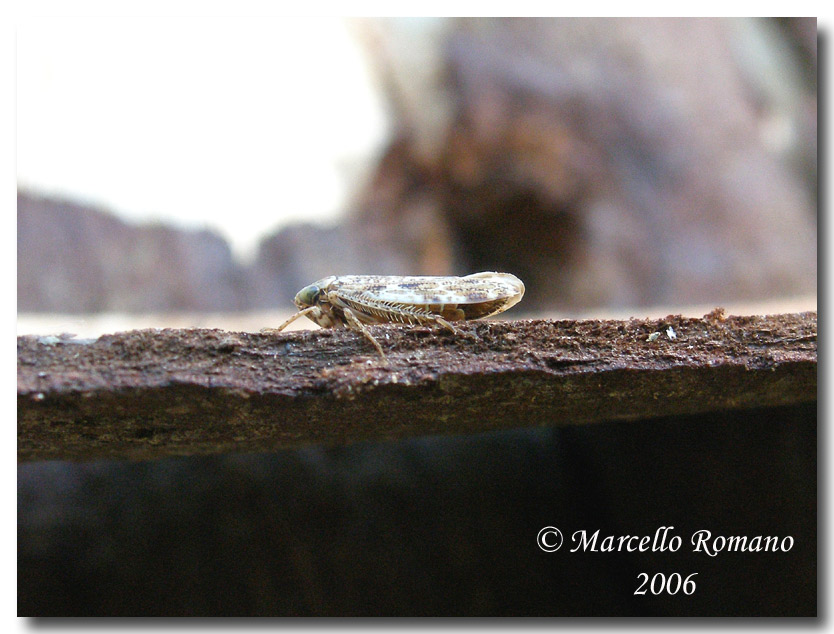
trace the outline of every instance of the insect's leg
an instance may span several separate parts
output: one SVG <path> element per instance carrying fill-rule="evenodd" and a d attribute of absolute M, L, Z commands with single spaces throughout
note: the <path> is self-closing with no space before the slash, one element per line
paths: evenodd
<path fill-rule="evenodd" d="M 445 327 L 452 332 L 457 335 L 462 336 L 463 334 L 459 329 L 446 320 L 439 316 L 433 316 L 432 319 L 437 323 Z"/>
<path fill-rule="evenodd" d="M 297 319 L 301 317 L 320 310 L 318 306 L 311 306 L 296 313 L 276 328 L 265 328 L 260 331 L 262 333 L 268 334 L 281 331 Z"/>
<path fill-rule="evenodd" d="M 470 333 L 462 331 L 456 327 L 450 322 L 446 320 L 439 316 L 433 316 L 433 320 L 437 323 L 445 327 L 457 335 L 467 337 L 471 339 L 477 340 L 478 338 L 474 335 Z"/>
<path fill-rule="evenodd" d="M 372 343 L 384 360 L 386 357 L 382 348 L 378 342 L 370 333 L 363 323 L 360 322 L 349 308 L 345 307 L 342 310 L 345 316 L 347 325 L 350 329 L 360 332 Z"/>

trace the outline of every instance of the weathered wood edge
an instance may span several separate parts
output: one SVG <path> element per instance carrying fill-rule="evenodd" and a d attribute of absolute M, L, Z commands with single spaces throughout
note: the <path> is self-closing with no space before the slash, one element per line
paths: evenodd
<path fill-rule="evenodd" d="M 475 322 L 464 327 L 471 336 L 461 339 L 441 329 L 382 326 L 372 330 L 388 353 L 383 361 L 363 338 L 349 331 L 307 331 L 282 334 L 240 333 L 212 330 L 153 330 L 119 333 L 83 343 L 71 339 L 22 337 L 18 339 L 18 460 L 123 458 L 144 459 L 204 453 L 265 451 L 314 443 L 342 444 L 354 441 L 439 433 L 470 433 L 503 428 L 635 419 L 743 408 L 787 405 L 816 400 L 817 314 L 809 313 L 763 317 L 726 317 L 716 311 L 699 320 L 672 316 L 659 320 Z"/>

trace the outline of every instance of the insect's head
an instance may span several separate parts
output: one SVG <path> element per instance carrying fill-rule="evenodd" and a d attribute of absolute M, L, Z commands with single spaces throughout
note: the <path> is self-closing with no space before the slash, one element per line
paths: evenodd
<path fill-rule="evenodd" d="M 323 292 L 334 278 L 332 276 L 318 281 L 303 288 L 295 295 L 294 304 L 300 309 L 304 309 L 319 304 Z"/>
<path fill-rule="evenodd" d="M 303 309 L 315 305 L 320 297 L 322 290 L 316 284 L 312 284 L 305 287 L 298 292 L 295 297 L 294 302 L 299 309 Z"/>

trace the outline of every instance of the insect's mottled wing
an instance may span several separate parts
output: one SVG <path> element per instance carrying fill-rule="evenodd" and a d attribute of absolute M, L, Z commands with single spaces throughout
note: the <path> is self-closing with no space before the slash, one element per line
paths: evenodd
<path fill-rule="evenodd" d="M 443 317 L 451 321 L 478 319 L 501 312 L 519 302 L 524 292 L 524 285 L 517 277 L 505 273 L 479 273 L 464 277 L 394 276 L 339 276 L 332 287 L 343 297 L 376 304 L 420 310 Z"/>

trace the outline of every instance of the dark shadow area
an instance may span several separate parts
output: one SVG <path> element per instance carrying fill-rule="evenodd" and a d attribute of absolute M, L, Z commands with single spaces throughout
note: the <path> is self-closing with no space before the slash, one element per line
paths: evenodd
<path fill-rule="evenodd" d="M 816 402 L 794 406 L 557 428 L 548 427 L 452 437 L 429 437 L 338 448 L 312 448 L 265 454 L 182 458 L 149 462 L 31 463 L 19 467 L 18 587 L 20 615 L 101 615 L 373 615 L 814 616 L 817 609 Z M 666 550 L 639 552 L 571 552 L 576 531 L 598 532 L 598 550 L 607 536 L 655 536 L 667 526 Z M 788 552 L 693 552 L 692 535 L 701 529 L 718 536 L 775 536 Z M 696 572 L 694 592 L 637 596 L 641 573 L 686 576 Z M 560 551 L 545 554 L 536 544 L 537 533 L 545 526 L 559 527 L 566 541 Z M 668 549 L 674 536 L 682 541 L 674 552 Z"/>

